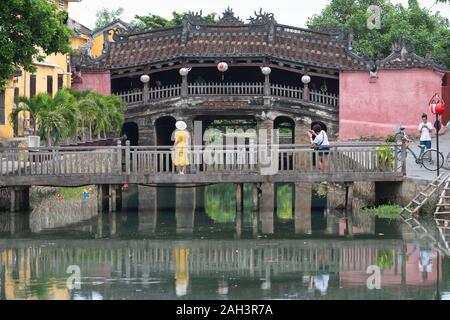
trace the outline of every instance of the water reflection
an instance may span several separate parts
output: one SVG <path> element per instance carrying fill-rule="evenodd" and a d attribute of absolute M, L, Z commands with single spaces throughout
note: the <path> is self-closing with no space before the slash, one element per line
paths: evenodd
<path fill-rule="evenodd" d="M 243 216 L 237 215 L 235 185 L 220 185 L 184 189 L 141 187 L 131 188 L 123 199 L 128 208 L 120 212 L 98 214 L 94 202 L 67 201 L 55 204 L 53 200 L 40 203 L 31 213 L 0 213 L 0 299 L 296 299 L 430 299 L 447 297 L 450 290 L 450 260 L 443 258 L 429 244 L 406 239 L 397 224 L 386 225 L 361 212 L 364 203 L 356 200 L 351 208 L 344 209 L 342 191 L 334 188 L 304 184 L 266 185 L 254 189 L 252 185 L 243 185 Z M 379 265 L 382 275 L 381 290 L 369 290 L 366 285 L 369 265 Z M 69 290 L 66 285 L 68 276 L 67 267 L 78 265 L 81 271 L 81 289 Z"/>

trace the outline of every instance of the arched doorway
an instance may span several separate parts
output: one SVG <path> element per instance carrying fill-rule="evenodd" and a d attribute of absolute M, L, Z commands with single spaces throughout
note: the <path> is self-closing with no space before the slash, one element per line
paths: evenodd
<path fill-rule="evenodd" d="M 274 129 L 279 131 L 279 145 L 288 144 L 295 144 L 295 137 L 294 139 L 295 131 L 295 124 L 294 120 L 286 116 L 279 116 L 274 121 Z M 283 153 L 279 155 L 279 170 L 292 168 L 293 164 L 293 154 Z"/>
<path fill-rule="evenodd" d="M 279 129 L 279 137 L 280 139 L 279 143 L 282 144 L 294 144 L 295 124 L 294 120 L 289 117 L 285 116 L 278 116 L 274 121 L 274 129 Z"/>
<path fill-rule="evenodd" d="M 132 122 L 127 122 L 123 124 L 121 135 L 123 137 L 125 137 L 125 139 L 130 141 L 130 145 L 133 146 L 138 146 L 139 142 L 139 131 L 138 126 L 136 123 Z"/>
<path fill-rule="evenodd" d="M 170 116 L 165 116 L 160 118 L 159 118 L 155 121 L 156 133 L 156 144 L 159 146 L 168 146 L 173 144 L 172 138 L 172 134 L 175 129 L 175 126 L 176 120 L 174 117 Z"/>

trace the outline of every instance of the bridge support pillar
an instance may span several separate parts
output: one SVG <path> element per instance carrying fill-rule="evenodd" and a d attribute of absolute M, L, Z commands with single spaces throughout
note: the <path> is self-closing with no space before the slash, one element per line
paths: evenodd
<path fill-rule="evenodd" d="M 353 222 L 352 218 L 353 210 L 353 203 L 354 183 L 352 182 L 346 182 L 345 184 L 344 182 L 345 190 L 345 207 L 346 229 L 346 236 L 351 237 L 353 237 Z"/>
<path fill-rule="evenodd" d="M 10 210 L 11 212 L 15 212 L 25 210 L 29 210 L 30 206 L 29 199 L 29 187 L 14 187 L 10 188 Z"/>
<path fill-rule="evenodd" d="M 352 182 L 346 182 L 344 183 L 345 191 L 345 208 L 346 212 L 352 211 L 353 201 L 353 197 L 354 183 Z"/>
<path fill-rule="evenodd" d="M 236 228 L 236 238 L 240 238 L 242 231 L 243 216 L 244 206 L 243 198 L 244 196 L 244 185 L 243 183 L 240 183 L 236 184 L 236 216 L 235 220 Z"/>
<path fill-rule="evenodd" d="M 196 204 L 195 205 L 196 194 L 195 196 L 196 190 L 195 188 L 182 188 L 176 188 L 176 227 L 177 233 L 192 233 L 194 228 L 194 222 L 195 210 Z"/>
<path fill-rule="evenodd" d="M 108 194 L 109 192 L 109 185 L 97 185 L 97 208 L 99 213 L 100 213 L 106 210 L 109 204 Z"/>
<path fill-rule="evenodd" d="M 148 186 L 138 186 L 138 196 L 139 224 L 138 228 L 139 232 L 155 232 L 156 228 L 157 220 L 157 188 Z"/>
<path fill-rule="evenodd" d="M 264 234 L 274 234 L 274 183 L 262 183 L 261 186 L 260 210 L 259 212 L 260 218 L 261 232 Z"/>
<path fill-rule="evenodd" d="M 295 183 L 295 200 L 294 207 L 295 217 L 295 221 L 294 225 L 296 234 L 311 234 L 312 230 L 311 219 L 311 212 L 312 190 L 312 183 Z"/>
<path fill-rule="evenodd" d="M 259 207 L 260 203 L 259 200 L 260 194 L 260 190 L 259 185 L 255 183 L 254 185 L 253 183 L 252 194 L 252 231 L 254 236 L 258 235 L 259 227 Z"/>
<path fill-rule="evenodd" d="M 109 201 L 108 206 L 109 212 L 115 212 L 121 209 L 122 207 L 122 192 L 121 185 L 109 185 Z"/>

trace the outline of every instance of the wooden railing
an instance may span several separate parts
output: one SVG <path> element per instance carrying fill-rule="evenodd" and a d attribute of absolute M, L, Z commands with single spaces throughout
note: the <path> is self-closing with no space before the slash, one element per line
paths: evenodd
<path fill-rule="evenodd" d="M 189 83 L 186 87 L 184 92 L 182 85 L 178 84 L 153 88 L 149 88 L 145 98 L 142 89 L 117 93 L 117 95 L 123 98 L 125 102 L 129 104 L 138 103 L 145 101 L 151 101 L 179 97 L 183 95 L 188 96 L 264 96 L 265 92 L 264 83 Z M 287 85 L 271 83 L 267 90 L 270 95 L 276 97 L 281 97 L 299 100 L 305 100 L 305 96 L 302 87 L 291 86 Z M 311 102 L 334 106 L 338 106 L 339 99 L 338 95 L 314 90 L 309 90 L 308 98 Z"/>
<path fill-rule="evenodd" d="M 323 92 L 314 90 L 310 90 L 309 93 L 309 101 L 321 104 L 334 106 L 338 106 L 339 101 L 339 97 L 337 95 L 330 93 Z"/>
<path fill-rule="evenodd" d="M 263 95 L 264 87 L 262 83 L 189 83 L 188 86 L 188 94 L 192 96 L 213 95 Z"/>
<path fill-rule="evenodd" d="M 303 99 L 303 92 L 302 88 L 298 87 L 276 84 L 271 84 L 271 95 L 273 96 L 290 98 L 299 100 Z"/>
<path fill-rule="evenodd" d="M 246 145 L 229 147 L 225 146 L 205 146 L 177 149 L 170 147 L 132 147 L 128 146 L 75 148 L 77 147 L 26 149 L 0 149 L 0 177 L 43 176 L 58 176 L 63 179 L 73 176 L 102 176 L 102 179 L 109 176 L 134 176 L 166 174 L 176 175 L 175 159 L 184 155 L 189 162 L 187 176 L 207 176 L 211 174 L 242 175 L 287 175 L 287 179 L 302 180 L 314 175 L 329 175 L 331 180 L 355 177 L 359 179 L 370 178 L 393 178 L 403 176 L 402 166 L 399 162 L 400 145 L 384 146 L 381 150 L 377 144 L 336 144 L 330 147 L 329 153 L 325 155 L 327 164 L 323 171 L 318 170 L 318 161 L 324 154 L 319 150 L 315 150 L 306 145 L 273 145 L 269 146 Z"/>
<path fill-rule="evenodd" d="M 143 100 L 142 90 L 133 90 L 132 91 L 128 91 L 122 92 L 119 94 L 118 95 L 128 104 L 140 102 L 144 101 Z"/>

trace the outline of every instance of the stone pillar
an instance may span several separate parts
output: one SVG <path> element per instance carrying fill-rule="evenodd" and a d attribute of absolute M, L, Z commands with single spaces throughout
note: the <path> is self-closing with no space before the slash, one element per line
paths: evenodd
<path fill-rule="evenodd" d="M 143 117 L 135 120 L 133 121 L 137 123 L 138 127 L 139 140 L 138 143 L 141 146 L 148 146 L 146 145 L 152 146 L 156 145 L 157 140 L 156 137 L 156 127 L 155 127 L 153 119 L 149 117 Z"/>
<path fill-rule="evenodd" d="M 176 225 L 177 233 L 192 233 L 194 228 L 194 224 L 195 208 L 196 207 L 195 200 L 196 199 L 195 192 L 196 192 L 195 188 L 177 188 L 176 191 Z"/>
<path fill-rule="evenodd" d="M 138 228 L 139 232 L 155 232 L 157 223 L 157 187 L 142 186 L 138 186 L 138 203 L 139 226 Z"/>
<path fill-rule="evenodd" d="M 109 199 L 108 195 L 109 191 L 109 185 L 97 185 L 97 204 L 98 212 L 100 213 L 108 209 L 109 203 Z"/>
<path fill-rule="evenodd" d="M 294 206 L 295 226 L 295 234 L 311 234 L 312 230 L 311 221 L 311 212 L 312 190 L 312 183 L 295 183 L 295 202 Z"/>
<path fill-rule="evenodd" d="M 274 127 L 274 121 L 270 119 L 266 118 L 267 119 L 258 119 L 257 124 L 258 144 L 268 144 L 272 143 L 272 135 Z M 267 133 L 266 138 L 267 136 L 267 141 L 260 141 L 261 136 L 260 135 L 260 130 L 265 130 Z"/>
<path fill-rule="evenodd" d="M 260 190 L 258 184 L 254 183 L 256 184 L 253 184 L 252 193 L 252 232 L 255 237 L 258 233 L 259 229 L 259 210 L 260 200 L 259 202 L 260 194 Z"/>
<path fill-rule="evenodd" d="M 295 122 L 294 137 L 294 144 L 298 145 L 305 144 L 310 144 L 310 140 L 307 133 L 310 128 L 311 120 L 309 117 L 305 117 L 300 119 Z M 306 170 L 310 170 L 311 164 L 310 155 L 306 153 L 297 153 L 295 157 L 295 166 L 296 170 L 300 170 L 304 171 Z"/>
<path fill-rule="evenodd" d="M 259 214 L 260 218 L 261 232 L 264 234 L 273 234 L 274 232 L 274 183 L 261 183 L 261 192 Z"/>
<path fill-rule="evenodd" d="M 109 194 L 108 198 L 109 202 L 109 207 L 108 205 L 109 212 L 115 212 L 121 209 L 122 205 L 121 202 L 122 198 L 122 194 L 121 185 L 109 185 Z"/>
<path fill-rule="evenodd" d="M 25 210 L 29 210 L 30 206 L 29 199 L 29 187 L 11 187 L 10 189 L 9 187 L 10 197 L 10 210 L 11 212 L 15 212 Z"/>
<path fill-rule="evenodd" d="M 352 237 L 353 235 L 353 222 L 352 218 L 353 206 L 353 197 L 354 183 L 352 182 L 346 182 L 345 184 L 344 182 L 345 190 L 345 206 L 346 228 L 346 235 Z"/>
<path fill-rule="evenodd" d="M 237 184 L 236 185 L 236 216 L 235 220 L 236 228 L 236 238 L 241 238 L 243 218 L 244 204 L 243 200 L 244 194 L 244 192 L 243 183 L 239 183 Z"/>

